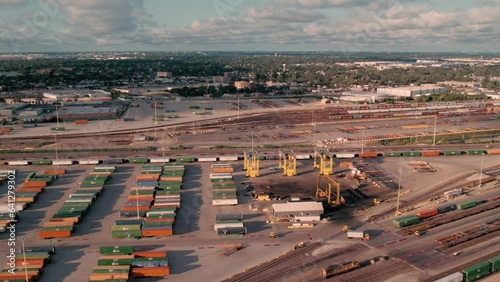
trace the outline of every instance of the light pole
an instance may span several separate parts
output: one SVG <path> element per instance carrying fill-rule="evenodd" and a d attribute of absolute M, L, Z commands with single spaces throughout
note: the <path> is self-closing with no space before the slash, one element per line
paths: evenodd
<path fill-rule="evenodd" d="M 397 171 L 399 171 L 399 174 L 398 189 L 397 199 L 396 214 L 394 215 L 398 216 L 399 214 L 399 210 L 400 196 L 401 184 L 402 168 L 401 168 Z"/>
<path fill-rule="evenodd" d="M 434 131 L 433 136 L 433 146 L 437 145 L 436 144 L 436 136 L 437 120 L 437 115 L 435 115 Z"/>
<path fill-rule="evenodd" d="M 56 168 L 59 169 L 58 154 L 58 146 L 57 142 L 56 135 L 54 135 L 55 150 L 56 158 Z"/>
<path fill-rule="evenodd" d="M 364 149 L 365 135 L 365 130 L 363 129 L 362 143 L 361 146 L 362 144 L 361 149 L 361 156 L 359 157 L 363 158 L 364 153 Z"/>
<path fill-rule="evenodd" d="M 26 256 L 25 251 L 25 247 L 24 243 L 25 239 L 23 236 L 22 238 L 20 238 L 22 245 L 22 251 L 23 255 L 24 265 L 25 276 L 26 282 L 29 282 L 28 272 L 27 269 Z"/>
<path fill-rule="evenodd" d="M 479 178 L 478 187 L 479 193 L 481 188 L 481 187 L 483 166 L 484 162 L 484 154 L 484 153 L 480 155 L 482 155 L 481 162 L 480 173 Z"/>

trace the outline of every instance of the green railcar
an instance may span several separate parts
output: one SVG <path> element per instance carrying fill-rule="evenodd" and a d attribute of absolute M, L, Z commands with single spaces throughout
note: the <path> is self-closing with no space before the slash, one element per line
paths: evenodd
<path fill-rule="evenodd" d="M 65 127 L 54 127 L 50 129 L 53 131 L 65 131 Z"/>
<path fill-rule="evenodd" d="M 144 164 L 149 162 L 149 159 L 147 158 L 132 158 L 128 160 L 130 162 L 128 163 L 140 164 Z"/>
<path fill-rule="evenodd" d="M 176 159 L 177 162 L 186 163 L 190 163 L 195 161 L 195 158 L 193 157 L 181 157 Z"/>
<path fill-rule="evenodd" d="M 31 161 L 32 165 L 50 165 L 52 164 L 52 160 L 35 160 Z"/>
<path fill-rule="evenodd" d="M 489 259 L 489 262 L 491 266 L 491 272 L 495 272 L 500 271 L 500 255 L 493 257 Z"/>
<path fill-rule="evenodd" d="M 464 281 L 466 282 L 470 282 L 475 281 L 490 274 L 490 263 L 487 261 L 485 261 L 466 268 L 461 271 L 464 275 Z"/>
<path fill-rule="evenodd" d="M 417 151 L 411 151 L 409 152 L 404 152 L 401 154 L 405 157 L 414 157 L 421 156 L 422 154 L 421 152 Z"/>
<path fill-rule="evenodd" d="M 458 150 L 446 150 L 445 152 L 444 150 L 444 155 L 448 156 L 455 155 L 462 155 L 462 151 Z"/>
<path fill-rule="evenodd" d="M 466 202 L 465 202 L 457 204 L 457 208 L 460 210 L 463 210 L 471 208 L 476 206 L 477 204 L 477 202 L 475 201 L 468 201 Z"/>
<path fill-rule="evenodd" d="M 385 157 L 399 157 L 403 154 L 400 152 L 384 152 L 383 155 Z"/>
<path fill-rule="evenodd" d="M 471 155 L 479 155 L 486 154 L 486 150 L 470 150 L 466 152 L 468 153 L 466 154 Z"/>

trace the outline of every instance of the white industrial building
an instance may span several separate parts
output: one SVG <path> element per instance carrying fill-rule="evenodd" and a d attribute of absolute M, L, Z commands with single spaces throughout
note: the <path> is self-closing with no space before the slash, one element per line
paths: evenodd
<path fill-rule="evenodd" d="M 413 97 L 417 96 L 426 95 L 443 92 L 447 90 L 447 88 L 439 86 L 433 85 L 424 85 L 420 86 L 405 87 L 391 88 L 377 88 L 377 94 L 390 96 L 401 97 Z"/>
<path fill-rule="evenodd" d="M 368 102 L 372 103 L 385 101 L 387 95 L 370 92 L 348 91 L 344 92 L 342 92 L 342 94 L 339 98 L 339 100 L 343 101 L 360 102 Z"/>
<path fill-rule="evenodd" d="M 315 221 L 321 221 L 321 216 L 324 212 L 323 204 L 320 202 L 310 202 L 289 202 L 285 203 L 273 204 L 272 206 L 274 217 L 279 218 L 286 217 L 290 218 L 294 221 L 306 222 Z"/>
<path fill-rule="evenodd" d="M 44 92 L 43 97 L 47 99 L 55 101 L 74 102 L 78 101 L 82 102 L 97 101 L 107 101 L 111 100 L 111 93 L 101 90 L 80 90 L 82 91 L 74 90 L 62 90 L 64 91 Z"/>

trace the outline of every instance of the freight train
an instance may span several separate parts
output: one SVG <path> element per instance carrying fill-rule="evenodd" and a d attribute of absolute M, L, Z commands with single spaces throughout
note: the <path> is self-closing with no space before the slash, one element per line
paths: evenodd
<path fill-rule="evenodd" d="M 480 279 L 496 272 L 500 270 L 500 255 L 491 258 L 487 261 L 481 262 L 463 269 L 461 272 L 456 272 L 440 279 L 439 279 L 434 282 L 472 282 Z"/>
<path fill-rule="evenodd" d="M 322 270 L 322 277 L 325 279 L 329 278 L 333 276 L 342 274 L 356 269 L 360 267 L 360 265 L 357 261 L 353 260 L 350 261 L 341 263 L 333 265 L 327 267 Z"/>
<path fill-rule="evenodd" d="M 449 204 L 419 212 L 416 214 L 412 214 L 403 216 L 393 219 L 393 224 L 397 227 L 401 228 L 417 224 L 426 219 L 437 215 L 446 213 L 457 209 L 462 210 L 468 209 L 476 206 L 478 202 L 474 201 L 468 201 L 457 204 Z"/>
<path fill-rule="evenodd" d="M 180 162 L 190 163 L 193 162 L 203 162 L 234 161 L 243 160 L 243 155 L 223 155 L 225 156 L 203 157 L 184 157 L 164 158 L 158 157 L 152 158 L 138 157 L 119 159 L 114 158 L 101 160 L 95 159 L 65 160 L 59 160 L 58 162 L 47 160 L 42 161 L 26 160 L 4 161 L 0 160 L 0 165 L 24 166 L 31 165 L 53 165 L 57 164 L 62 165 L 66 165 L 81 164 L 86 165 L 109 164 L 136 163 L 136 164 L 155 163 Z M 333 153 L 332 157 L 339 159 L 351 159 L 360 157 L 367 158 L 375 158 L 380 156 L 387 157 L 416 157 L 422 156 L 424 157 L 433 156 L 478 155 L 486 154 L 493 155 L 500 154 L 500 150 L 494 149 L 482 150 L 484 149 L 477 149 L 475 150 L 469 150 L 465 151 L 459 150 L 429 151 L 416 151 L 394 152 L 365 152 L 365 153 L 343 152 Z M 259 155 L 260 160 L 278 160 L 278 155 Z M 297 154 L 297 159 L 303 160 L 312 158 L 312 154 Z"/>

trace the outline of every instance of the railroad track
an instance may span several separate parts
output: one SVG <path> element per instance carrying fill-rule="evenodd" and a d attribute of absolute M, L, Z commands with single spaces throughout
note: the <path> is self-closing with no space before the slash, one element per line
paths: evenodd
<path fill-rule="evenodd" d="M 444 248 L 443 250 L 439 250 L 439 251 L 443 251 L 447 253 L 448 254 L 452 254 L 452 253 L 475 245 L 492 239 L 498 238 L 500 235 L 500 230 L 495 230 L 497 231 L 493 232 L 477 237 L 473 239 L 448 248 Z"/>
<path fill-rule="evenodd" d="M 395 274 L 404 270 L 409 266 L 402 262 L 395 262 L 390 265 L 382 267 L 378 269 L 370 271 L 365 271 L 361 274 L 356 275 L 357 272 L 361 272 L 361 270 L 366 270 L 362 268 L 345 274 L 337 276 L 331 277 L 335 280 L 332 281 L 359 282 L 384 281 L 388 278 L 393 276 Z"/>
<path fill-rule="evenodd" d="M 424 193 L 410 199 L 400 206 L 400 209 L 404 209 L 415 205 L 421 202 L 427 201 L 430 198 L 438 196 L 442 194 L 446 191 L 457 187 L 466 186 L 470 183 L 474 183 L 474 181 L 471 181 L 465 184 L 461 185 L 454 185 L 454 184 L 471 176 L 478 172 L 470 172 L 449 180 L 439 185 L 437 188 L 432 190 L 434 192 L 430 193 Z M 396 208 L 392 208 L 376 215 L 373 215 L 372 218 L 374 221 L 376 220 L 395 213 Z M 487 174 L 491 172 L 495 172 L 499 169 L 495 166 L 484 170 L 483 171 L 484 174 Z"/>
<path fill-rule="evenodd" d="M 262 266 L 257 266 L 253 268 L 246 272 L 238 274 L 228 279 L 224 280 L 224 282 L 232 282 L 249 281 L 253 281 L 252 278 L 256 275 L 260 274 L 268 270 L 285 262 L 287 262 L 303 254 L 313 250 L 324 245 L 327 241 L 335 238 L 345 233 L 343 232 L 338 232 L 320 241 L 307 245 L 300 249 L 296 250 L 291 253 L 287 254 L 282 257 L 275 259 Z"/>
<path fill-rule="evenodd" d="M 500 255 L 500 250 L 491 253 L 487 255 L 482 256 L 479 258 L 472 260 L 468 262 L 455 267 L 450 268 L 445 271 L 440 273 L 440 274 L 432 276 L 420 282 L 433 282 L 436 280 L 456 272 L 458 272 L 467 267 L 478 263 L 483 261 L 487 261 L 490 258 L 495 256 Z"/>
<path fill-rule="evenodd" d="M 356 245 L 351 247 L 344 248 L 332 254 L 330 254 L 315 260 L 301 265 L 293 268 L 267 277 L 263 279 L 259 279 L 259 281 L 264 282 L 269 282 L 274 280 L 294 273 L 328 260 L 335 257 L 355 251 L 361 249 L 363 246 L 359 244 Z"/>

